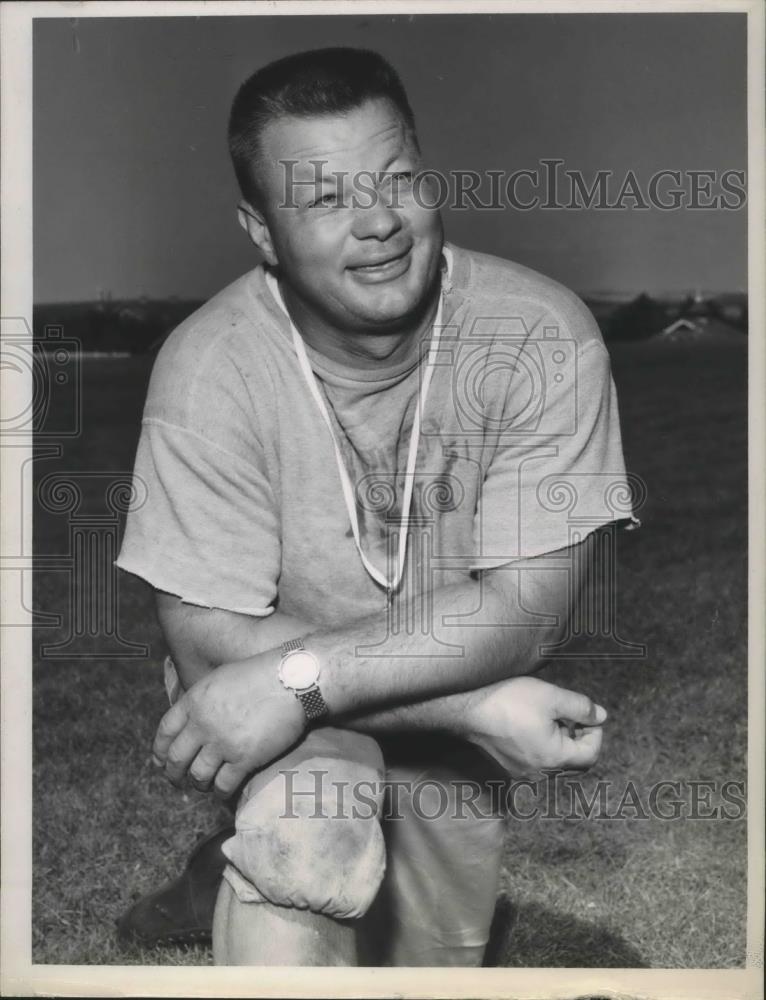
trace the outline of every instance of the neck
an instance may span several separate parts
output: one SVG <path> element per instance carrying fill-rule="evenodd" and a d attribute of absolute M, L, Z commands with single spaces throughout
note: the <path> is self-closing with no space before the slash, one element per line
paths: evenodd
<path fill-rule="evenodd" d="M 334 362 L 362 369 L 375 369 L 382 365 L 393 366 L 416 354 L 418 345 L 430 330 L 438 309 L 440 293 L 440 281 L 438 275 L 433 288 L 416 314 L 410 316 L 398 326 L 380 333 L 372 332 L 357 333 L 341 331 L 327 323 L 307 308 L 289 286 L 280 282 L 280 290 L 291 318 L 306 343 L 315 350 Z"/>

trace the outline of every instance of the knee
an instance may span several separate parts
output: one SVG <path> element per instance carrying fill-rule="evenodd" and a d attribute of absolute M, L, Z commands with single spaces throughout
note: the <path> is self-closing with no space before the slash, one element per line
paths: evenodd
<path fill-rule="evenodd" d="M 378 747 L 369 737 L 357 737 L 350 746 L 344 733 L 341 752 L 317 739 L 309 748 L 281 760 L 277 766 L 255 776 L 244 791 L 236 819 L 236 834 L 222 848 L 236 871 L 231 880 L 236 892 L 239 879 L 256 889 L 250 900 L 264 899 L 275 904 L 309 910 L 339 919 L 359 918 L 367 911 L 379 888 L 385 869 L 385 851 L 379 816 L 383 796 L 384 764 Z"/>

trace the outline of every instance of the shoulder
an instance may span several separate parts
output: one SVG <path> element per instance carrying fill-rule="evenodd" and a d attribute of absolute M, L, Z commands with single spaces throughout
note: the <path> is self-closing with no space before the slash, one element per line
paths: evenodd
<path fill-rule="evenodd" d="M 237 279 L 214 296 L 189 316 L 169 334 L 158 353 L 155 365 L 156 369 L 181 372 L 185 375 L 193 373 L 201 363 L 209 361 L 228 349 L 230 343 L 235 342 L 243 336 L 257 336 L 261 322 L 258 305 L 259 267 Z"/>
<path fill-rule="evenodd" d="M 162 345 L 154 362 L 147 401 L 148 413 L 173 422 L 187 423 L 187 416 L 195 411 L 205 412 L 220 405 L 224 398 L 243 398 L 263 384 L 269 384 L 264 372 L 266 353 L 273 321 L 263 301 L 261 268 L 257 268 L 241 277 L 218 293 L 173 330 Z"/>
<path fill-rule="evenodd" d="M 603 338 L 593 315 L 578 295 L 552 278 L 516 262 L 487 254 L 453 247 L 455 287 L 470 301 L 473 313 L 478 314 L 479 310 L 488 310 L 487 315 L 520 318 L 535 338 L 544 339 L 546 329 L 558 330 L 560 335 L 576 341 L 581 350 L 593 342 L 603 345 Z"/>

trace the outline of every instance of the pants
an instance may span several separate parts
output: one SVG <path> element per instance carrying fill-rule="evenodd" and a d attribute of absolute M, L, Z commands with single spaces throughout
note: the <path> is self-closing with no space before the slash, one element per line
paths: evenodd
<path fill-rule="evenodd" d="M 229 862 L 223 874 L 242 903 L 295 907 L 358 923 L 360 951 L 364 964 L 404 966 L 480 966 L 495 908 L 505 829 L 500 803 L 504 776 L 477 748 L 456 739 L 430 734 L 377 741 L 361 733 L 327 727 L 310 730 L 303 741 L 281 759 L 256 774 L 244 787 L 237 805 L 234 836 L 222 845 Z M 169 695 L 173 683 L 166 667 Z"/>

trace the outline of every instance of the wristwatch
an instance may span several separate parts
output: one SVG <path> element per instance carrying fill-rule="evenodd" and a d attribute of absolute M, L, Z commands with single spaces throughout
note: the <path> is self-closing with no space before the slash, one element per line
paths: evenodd
<path fill-rule="evenodd" d="M 313 721 L 328 714 L 329 710 L 317 683 L 320 673 L 320 666 L 316 657 L 306 650 L 302 639 L 298 638 L 281 643 L 281 658 L 278 669 L 279 680 L 285 688 L 293 692 L 300 702 L 308 720 Z"/>

